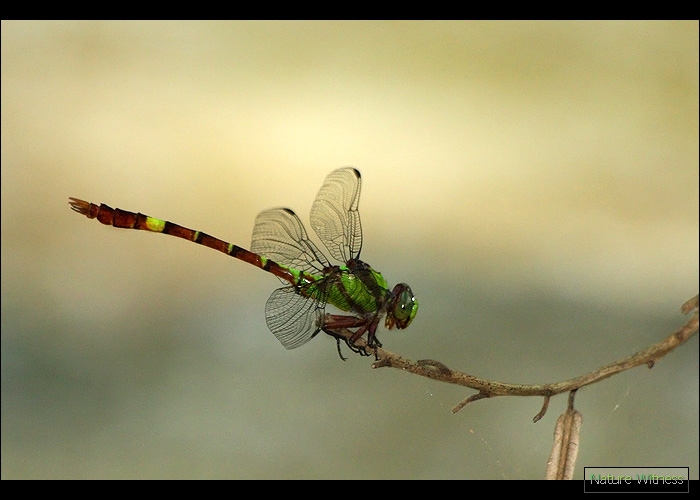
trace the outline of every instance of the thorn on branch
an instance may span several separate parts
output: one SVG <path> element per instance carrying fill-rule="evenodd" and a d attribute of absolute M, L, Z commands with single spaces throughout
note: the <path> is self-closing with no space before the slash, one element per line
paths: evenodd
<path fill-rule="evenodd" d="M 696 296 L 692 298 L 687 301 L 682 305 L 681 310 L 684 314 L 690 313 L 694 308 L 697 312 L 699 305 L 699 295 L 696 295 Z"/>
<path fill-rule="evenodd" d="M 533 417 L 533 423 L 537 422 L 546 414 L 551 397 L 551 396 L 548 395 L 544 397 L 543 405 L 539 413 Z"/>
<path fill-rule="evenodd" d="M 484 392 L 480 392 L 465 399 L 458 404 L 450 410 L 454 414 L 458 412 L 463 408 L 470 403 L 478 400 L 487 398 L 491 397 L 491 394 Z"/>

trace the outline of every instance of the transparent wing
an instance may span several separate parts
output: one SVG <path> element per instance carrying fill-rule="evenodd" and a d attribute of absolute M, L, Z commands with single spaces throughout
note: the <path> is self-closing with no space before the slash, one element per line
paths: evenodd
<path fill-rule="evenodd" d="M 325 301 L 300 295 L 293 285 L 275 290 L 269 298 L 266 304 L 266 321 L 268 327 L 286 349 L 294 349 L 304 344 L 313 338 L 321 330 Z"/>
<path fill-rule="evenodd" d="M 276 208 L 261 212 L 256 218 L 252 236 L 251 251 L 283 265 L 314 274 L 320 274 L 329 264 L 326 258 L 308 237 L 302 223 L 298 217 L 292 210 L 284 208 Z"/>
<path fill-rule="evenodd" d="M 359 258 L 360 251 L 362 246 L 362 232 L 360 218 L 358 209 L 361 186 L 361 177 L 358 169 L 347 167 L 332 171 L 326 178 L 316 197 L 311 209 L 310 216 L 311 226 L 333 257 L 340 262 L 344 263 L 353 258 Z"/>

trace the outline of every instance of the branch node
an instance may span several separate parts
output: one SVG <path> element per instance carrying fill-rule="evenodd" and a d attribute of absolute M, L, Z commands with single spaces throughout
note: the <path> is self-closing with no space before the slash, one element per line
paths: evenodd
<path fill-rule="evenodd" d="M 441 362 L 429 359 L 425 359 L 423 360 L 419 360 L 415 363 L 419 366 L 433 370 L 443 375 L 450 375 L 453 371 Z"/>
<path fill-rule="evenodd" d="M 391 363 L 388 357 L 384 357 L 382 358 L 377 360 L 372 364 L 372 368 L 379 368 L 384 367 L 391 366 Z"/>

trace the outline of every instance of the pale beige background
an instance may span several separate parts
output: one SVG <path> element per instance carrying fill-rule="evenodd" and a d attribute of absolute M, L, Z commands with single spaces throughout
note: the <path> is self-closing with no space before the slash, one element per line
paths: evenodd
<path fill-rule="evenodd" d="M 542 400 L 514 398 L 481 401 L 452 416 L 448 409 L 471 392 L 395 371 L 373 371 L 367 358 L 338 361 L 333 340 L 323 336 L 295 351 L 285 351 L 264 325 L 264 300 L 280 283 L 262 271 L 199 246 L 163 236 L 108 228 L 70 212 L 66 198 L 74 196 L 168 219 L 248 247 L 256 212 L 280 204 L 294 208 L 304 220 L 324 176 L 334 168 L 354 164 L 363 174 L 361 209 L 365 238 L 362 256 L 393 283 L 407 281 L 420 299 L 420 312 L 409 330 L 379 333 L 387 348 L 413 358 L 431 358 L 476 375 L 512 382 L 551 382 L 576 376 L 650 345 L 684 323 L 680 304 L 698 291 L 698 22 L 625 23 L 299 22 L 138 23 L 130 22 L 2 22 L 2 478 L 542 478 L 555 422 L 567 396 L 555 397 L 546 418 L 532 425 Z M 587 466 L 689 466 L 692 478 L 698 478 L 698 337 L 651 369 L 639 368 L 580 391 L 576 400 L 584 419 L 577 475 Z"/>

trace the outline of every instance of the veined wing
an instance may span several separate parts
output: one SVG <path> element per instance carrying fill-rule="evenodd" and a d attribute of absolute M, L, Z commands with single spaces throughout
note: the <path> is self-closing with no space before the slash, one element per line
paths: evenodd
<path fill-rule="evenodd" d="M 292 210 L 284 208 L 276 208 L 261 212 L 256 218 L 252 236 L 251 251 L 283 265 L 314 274 L 322 274 L 323 268 L 330 266 L 326 258 L 308 237 L 303 225 L 299 218 Z"/>
<path fill-rule="evenodd" d="M 294 349 L 304 344 L 313 338 L 320 330 L 322 323 L 325 301 L 317 297 L 307 297 L 298 293 L 297 286 L 287 286 L 274 291 L 269 298 L 265 308 L 267 325 L 270 330 L 287 349 Z"/>
<path fill-rule="evenodd" d="M 347 167 L 332 171 L 326 178 L 315 199 L 310 212 L 310 220 L 312 228 L 333 257 L 343 264 L 354 258 L 359 258 L 362 245 L 362 231 L 358 208 L 361 188 L 361 178 L 358 169 Z"/>

